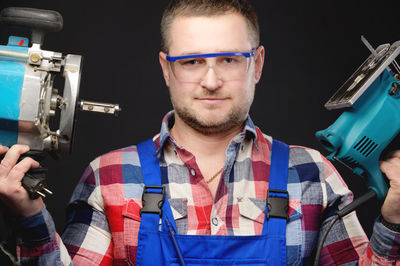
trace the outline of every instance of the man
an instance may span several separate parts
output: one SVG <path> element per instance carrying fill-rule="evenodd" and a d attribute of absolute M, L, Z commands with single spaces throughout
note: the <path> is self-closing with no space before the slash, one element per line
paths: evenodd
<path fill-rule="evenodd" d="M 160 216 L 140 211 L 143 205 L 144 185 L 158 185 L 149 183 L 144 160 L 135 146 L 111 152 L 96 159 L 87 168 L 72 197 L 68 213 L 67 227 L 61 239 L 56 233 L 54 224 L 41 199 L 31 201 L 19 182 L 30 167 L 37 167 L 39 163 L 27 158 L 16 165 L 17 157 L 28 150 L 26 146 L 0 147 L 0 153 L 8 152 L 0 165 L 0 195 L 4 203 L 20 217 L 17 228 L 18 240 L 18 255 L 22 263 L 55 264 L 142 264 L 201 264 L 206 265 L 265 264 L 275 258 L 271 251 L 279 244 L 285 243 L 284 251 L 280 250 L 279 264 L 309 264 L 320 232 L 332 218 L 332 213 L 352 201 L 352 195 L 332 165 L 316 151 L 291 145 L 284 179 L 289 196 L 288 223 L 286 219 L 265 217 L 266 200 L 275 163 L 270 150 L 277 146 L 271 137 L 264 135 L 252 122 L 248 114 L 254 96 L 255 86 L 261 75 L 264 58 L 264 47 L 259 45 L 258 26 L 255 13 L 247 1 L 209 0 L 175 0 L 166 7 L 161 24 L 162 48 L 159 59 L 175 111 L 165 115 L 160 134 L 153 138 L 155 149 L 153 153 L 161 170 L 160 182 L 166 190 L 160 232 L 151 232 L 144 221 L 154 221 L 158 226 Z M 367 239 L 354 213 L 337 222 L 327 238 L 320 263 L 325 264 L 374 264 L 388 265 L 399 263 L 400 232 L 393 231 L 400 222 L 400 156 L 398 152 L 380 165 L 392 184 L 382 209 L 382 216 L 377 220 L 371 240 Z M 273 242 L 265 232 L 276 233 L 265 228 L 272 221 L 284 222 L 284 241 Z M 232 243 L 241 243 L 225 253 L 215 251 Z M 215 237 L 190 238 L 195 235 L 219 235 Z M 202 246 L 196 257 L 189 255 L 198 250 L 198 246 Z M 161 242 L 150 242 L 155 234 Z"/>

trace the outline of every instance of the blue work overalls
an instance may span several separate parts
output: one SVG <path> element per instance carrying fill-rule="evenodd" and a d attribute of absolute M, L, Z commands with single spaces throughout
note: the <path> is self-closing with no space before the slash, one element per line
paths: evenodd
<path fill-rule="evenodd" d="M 198 235 L 182 235 L 176 234 L 176 227 L 170 206 L 164 195 L 164 189 L 161 185 L 161 177 L 158 159 L 155 155 L 155 149 L 152 139 L 138 144 L 138 151 L 145 184 L 143 195 L 143 207 L 141 211 L 141 217 L 136 260 L 137 265 L 286 265 L 286 241 L 285 237 L 288 205 L 287 181 L 289 148 L 286 144 L 274 140 L 272 147 L 270 176 L 265 219 L 261 235 L 247 236 L 220 236 Z M 160 216 L 162 221 L 161 230 L 159 230 L 159 222 Z"/>

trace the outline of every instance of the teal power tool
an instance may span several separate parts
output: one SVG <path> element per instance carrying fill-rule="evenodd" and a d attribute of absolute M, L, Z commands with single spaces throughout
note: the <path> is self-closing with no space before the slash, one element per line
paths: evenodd
<path fill-rule="evenodd" d="M 328 110 L 345 108 L 344 112 L 330 127 L 315 134 L 324 148 L 331 152 L 327 157 L 331 161 L 335 160 L 342 163 L 356 174 L 365 178 L 369 191 L 346 206 L 336 212 L 322 233 L 315 254 L 314 266 L 319 265 L 319 260 L 324 242 L 330 230 L 336 222 L 370 199 L 376 196 L 381 203 L 385 199 L 388 189 L 387 180 L 379 169 L 379 159 L 382 152 L 399 132 L 400 128 L 400 67 L 395 60 L 400 52 L 400 41 L 391 44 L 382 44 L 375 50 L 362 35 L 361 39 L 372 53 L 368 58 L 338 90 L 325 105 Z"/>
<path fill-rule="evenodd" d="M 388 191 L 387 180 L 379 169 L 379 159 L 382 152 L 399 132 L 400 128 L 400 68 L 395 59 L 400 54 L 400 40 L 391 45 L 387 44 L 381 45 L 375 50 L 362 36 L 362 40 L 372 53 L 367 59 L 330 99 L 325 105 L 328 110 L 343 108 L 345 109 L 339 118 L 330 126 L 326 129 L 316 133 L 317 138 L 325 149 L 331 152 L 327 157 L 331 161 L 337 160 L 351 169 L 357 175 L 364 177 L 369 188 L 376 192 L 378 200 L 383 201 Z"/>
<path fill-rule="evenodd" d="M 49 51 L 41 48 L 46 33 L 60 31 L 63 26 L 63 20 L 61 15 L 56 11 L 16 7 L 11 7 L 1 10 L 0 21 L 3 25 L 26 28 L 31 31 L 31 46 L 29 46 L 29 38 L 10 36 L 7 45 L 0 45 L 0 145 L 11 146 L 18 143 L 30 146 L 31 152 L 27 155 L 39 160 L 43 159 L 45 152 L 57 155 L 71 152 L 75 126 L 77 109 L 117 115 L 120 110 L 119 105 L 84 101 L 78 99 L 81 73 L 82 56 Z M 46 193 L 51 194 L 51 191 L 46 188 L 44 174 L 46 169 L 30 169 L 22 181 L 22 185 L 27 189 L 31 198 L 44 197 Z M 55 76 L 64 80 L 64 86 L 55 87 Z"/>

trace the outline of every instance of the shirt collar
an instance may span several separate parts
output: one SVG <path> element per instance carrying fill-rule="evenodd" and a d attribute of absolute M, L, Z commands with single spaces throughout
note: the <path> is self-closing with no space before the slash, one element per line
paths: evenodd
<path fill-rule="evenodd" d="M 167 140 L 171 140 L 175 145 L 180 146 L 173 138 L 170 132 L 170 130 L 172 127 L 174 123 L 174 111 L 172 110 L 165 115 L 162 121 L 162 123 L 159 138 L 159 146 L 157 150 L 156 151 L 156 155 L 158 156 L 166 143 L 167 143 Z M 236 136 L 234 137 L 234 141 L 238 136 L 239 138 L 239 139 L 243 139 L 243 137 L 239 137 L 240 136 L 246 136 L 253 139 L 254 145 L 255 143 L 255 147 L 257 150 L 257 135 L 256 128 L 254 124 L 249 115 L 248 115 L 245 121 L 245 123 L 243 131 Z"/>

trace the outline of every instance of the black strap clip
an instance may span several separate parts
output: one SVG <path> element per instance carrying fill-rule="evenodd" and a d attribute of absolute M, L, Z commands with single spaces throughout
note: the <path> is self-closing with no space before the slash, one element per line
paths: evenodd
<path fill-rule="evenodd" d="M 268 211 L 267 216 L 267 220 L 272 217 L 285 219 L 288 220 L 289 218 L 288 214 L 289 206 L 289 196 L 288 191 L 282 190 L 272 189 L 268 189 L 267 194 L 267 205 Z M 275 195 L 273 193 L 278 194 L 286 194 L 281 196 Z"/>
<path fill-rule="evenodd" d="M 142 203 L 143 207 L 140 210 L 140 215 L 143 213 L 150 213 L 159 214 L 161 218 L 162 212 L 162 207 L 164 203 L 165 197 L 165 190 L 164 186 L 145 186 L 143 191 L 142 198 Z M 157 189 L 161 190 L 161 193 L 153 192 L 149 192 L 148 189 Z"/>

